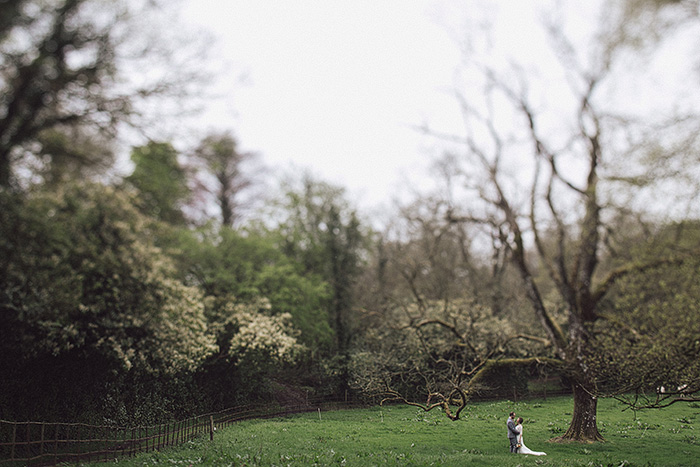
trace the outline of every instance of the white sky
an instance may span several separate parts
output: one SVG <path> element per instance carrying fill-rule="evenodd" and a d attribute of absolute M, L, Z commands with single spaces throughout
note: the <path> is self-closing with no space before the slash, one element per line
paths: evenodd
<path fill-rule="evenodd" d="M 289 171 L 292 167 L 308 169 L 320 179 L 348 188 L 351 199 L 365 209 L 388 205 L 393 198 L 427 182 L 426 169 L 440 150 L 437 142 L 412 128 L 422 124 L 459 134 L 463 122 L 451 91 L 459 65 L 464 58 L 459 44 L 469 32 L 475 40 L 488 43 L 493 53 L 487 60 L 517 58 L 518 62 L 547 62 L 550 51 L 537 10 L 557 2 L 544 1 L 503 0 L 499 1 L 438 0 L 184 0 L 183 18 L 194 27 L 210 31 L 217 40 L 211 45 L 210 56 L 225 71 L 216 87 L 222 96 L 212 101 L 198 123 L 206 130 L 232 130 L 244 150 L 258 152 L 266 165 Z M 566 30 L 580 39 L 593 31 L 584 28 L 591 3 L 565 3 L 571 18 Z M 555 101 L 553 87 L 563 85 L 562 76 L 545 74 L 542 94 Z M 662 93 L 627 82 L 637 102 L 649 103 L 650 99 L 639 99 L 645 89 L 658 96 Z M 491 31 L 492 37 L 478 32 L 482 25 Z"/>
<path fill-rule="evenodd" d="M 220 58 L 228 70 L 219 85 L 223 95 L 213 103 L 202 119 L 209 127 L 233 131 L 244 149 L 260 153 L 265 164 L 284 169 L 292 167 L 306 168 L 323 180 L 346 187 L 355 202 L 372 207 L 389 203 L 396 194 L 406 191 L 409 185 L 422 183 L 434 143 L 411 127 L 426 122 L 439 127 L 445 122 L 460 122 L 455 100 L 449 93 L 454 74 L 462 57 L 456 41 L 449 31 L 468 14 L 449 1 L 429 0 L 364 0 L 342 1 L 308 0 L 186 0 L 183 17 L 194 25 L 210 30 L 217 39 L 210 56 Z M 501 27 L 514 33 L 532 34 L 533 28 L 526 2 L 508 1 L 508 7 L 495 14 Z"/>

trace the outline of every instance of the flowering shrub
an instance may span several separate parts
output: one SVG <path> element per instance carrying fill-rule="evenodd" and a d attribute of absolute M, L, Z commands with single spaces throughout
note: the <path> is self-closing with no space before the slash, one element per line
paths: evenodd
<path fill-rule="evenodd" d="M 3 225 L 12 231 L 2 232 L 7 241 L 0 248 L 4 271 L 2 308 L 13 312 L 3 314 L 5 333 L 0 333 L 7 348 L 23 348 L 25 358 L 57 357 L 69 354 L 98 359 L 118 372 L 136 369 L 152 373 L 170 373 L 195 370 L 206 357 L 216 351 L 215 339 L 207 330 L 201 291 L 178 281 L 172 261 L 153 243 L 153 232 L 157 224 L 134 209 L 132 195 L 106 186 L 77 184 L 65 187 L 56 193 L 38 193 L 22 201 L 23 206 L 13 206 L 12 217 Z"/>
<path fill-rule="evenodd" d="M 220 338 L 226 339 L 228 357 L 240 360 L 259 360 L 260 364 L 270 359 L 275 363 L 293 362 L 298 355 L 306 348 L 298 342 L 297 337 L 298 333 L 291 324 L 292 317 L 290 313 L 275 314 L 268 299 L 260 297 L 248 302 L 240 302 L 231 297 L 223 299 L 217 299 L 213 297 L 207 297 L 207 306 L 217 308 L 209 311 L 209 316 L 214 318 L 210 324 L 211 328 Z"/>

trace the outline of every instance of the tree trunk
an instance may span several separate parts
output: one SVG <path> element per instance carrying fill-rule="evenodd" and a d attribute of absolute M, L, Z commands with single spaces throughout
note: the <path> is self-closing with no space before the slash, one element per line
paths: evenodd
<path fill-rule="evenodd" d="M 574 409 L 571 423 L 565 434 L 554 439 L 558 441 L 580 441 L 587 442 L 604 441 L 604 439 L 597 429 L 597 398 L 593 396 L 578 383 L 574 382 L 573 386 L 574 404 Z"/>
<path fill-rule="evenodd" d="M 10 156 L 10 149 L 8 146 L 7 148 L 3 146 L 0 150 L 0 188 L 9 188 L 11 180 L 11 172 L 12 170 Z"/>

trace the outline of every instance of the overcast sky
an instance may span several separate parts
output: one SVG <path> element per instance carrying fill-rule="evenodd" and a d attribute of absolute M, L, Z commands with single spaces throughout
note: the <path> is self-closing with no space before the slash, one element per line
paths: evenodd
<path fill-rule="evenodd" d="M 436 126 L 458 121 L 459 114 L 450 90 L 461 57 L 457 35 L 462 15 L 467 16 L 454 2 L 435 0 L 364 0 L 342 1 L 303 0 L 287 1 L 261 0 L 186 0 L 183 17 L 192 24 L 210 30 L 216 39 L 211 55 L 227 68 L 217 88 L 223 90 L 222 97 L 212 102 L 202 121 L 213 127 L 233 130 L 244 149 L 259 152 L 266 163 L 273 166 L 307 168 L 324 180 L 346 187 L 355 201 L 364 206 L 384 204 L 413 184 L 420 184 L 431 156 L 435 154 L 434 142 L 420 134 L 414 127 L 426 122 Z M 498 27 L 517 36 L 519 31 L 532 35 L 532 17 L 524 2 L 508 2 L 508 8 L 492 10 Z"/>
<path fill-rule="evenodd" d="M 307 169 L 323 180 L 348 188 L 353 201 L 366 208 L 389 204 L 392 198 L 426 182 L 425 168 L 440 151 L 438 143 L 414 129 L 424 123 L 443 130 L 460 132 L 461 118 L 454 96 L 450 94 L 461 59 L 465 57 L 460 44 L 468 30 L 476 40 L 491 41 L 489 61 L 516 57 L 518 62 L 545 62 L 552 49 L 545 39 L 540 15 L 543 6 L 555 4 L 549 1 L 389 0 L 184 0 L 183 18 L 194 27 L 208 30 L 214 38 L 209 53 L 223 71 L 216 87 L 222 96 L 212 101 L 198 123 L 207 129 L 232 130 L 244 150 L 259 152 L 265 164 L 285 170 L 294 167 Z M 584 38 L 592 29 L 585 15 L 592 10 L 588 2 L 565 3 L 570 19 L 567 32 Z M 652 86 L 626 81 L 631 103 L 646 103 L 655 96 L 661 96 L 661 81 Z M 563 76 L 544 74 L 543 94 L 555 95 L 554 86 L 565 84 Z M 661 55 L 667 60 L 683 56 L 673 49 Z M 491 36 L 478 33 L 481 26 L 488 26 Z M 660 76 L 670 68 L 664 62 Z M 677 92 L 675 83 L 669 92 Z"/>

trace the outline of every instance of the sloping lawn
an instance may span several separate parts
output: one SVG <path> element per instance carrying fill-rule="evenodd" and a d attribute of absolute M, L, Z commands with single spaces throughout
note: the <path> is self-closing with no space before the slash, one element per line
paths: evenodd
<path fill-rule="evenodd" d="M 315 465 L 368 466 L 513 466 L 524 465 L 565 466 L 700 466 L 700 409 L 700 404 L 677 405 L 661 410 L 633 413 L 612 399 L 599 402 L 599 428 L 606 439 L 605 443 L 588 444 L 572 443 L 555 443 L 548 441 L 567 429 L 573 405 L 570 397 L 555 397 L 544 401 L 475 403 L 463 413 L 463 419 L 453 422 L 437 411 L 426 413 L 414 407 L 400 406 L 303 414 L 284 418 L 246 421 L 216 432 L 213 443 L 207 437 L 192 441 L 180 447 L 112 462 L 122 466 L 179 466 L 200 465 L 223 466 L 311 466 Z M 541 457 L 510 454 L 505 425 L 507 414 L 512 410 L 524 418 L 525 442 L 531 449 L 548 453 Z"/>

